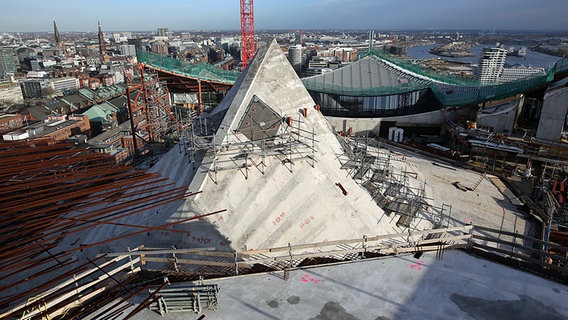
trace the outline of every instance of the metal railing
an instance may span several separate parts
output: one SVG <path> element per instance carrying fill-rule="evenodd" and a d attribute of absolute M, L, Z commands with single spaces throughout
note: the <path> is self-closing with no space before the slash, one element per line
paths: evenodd
<path fill-rule="evenodd" d="M 468 249 L 477 254 L 482 254 L 492 259 L 561 281 L 566 281 L 568 274 L 568 248 L 520 234 L 480 226 L 464 225 L 456 227 L 426 230 L 314 243 L 291 245 L 257 250 L 226 252 L 215 251 L 215 248 L 169 249 L 147 249 L 142 247 L 126 252 L 105 254 L 110 260 L 78 274 L 46 291 L 34 294 L 34 298 L 13 307 L 1 314 L 0 318 L 19 315 L 21 319 L 54 318 L 63 315 L 71 309 L 106 295 L 109 283 L 116 282 L 118 274 L 135 274 L 142 270 L 174 275 L 196 275 L 195 279 L 231 276 L 267 271 L 284 271 L 302 267 L 355 261 L 371 258 L 425 252 L 436 252 L 437 259 L 442 259 L 446 249 Z M 167 282 L 158 289 L 150 289 L 150 296 L 142 306 L 135 309 L 137 313 L 147 305 L 159 314 L 182 311 L 201 312 L 202 308 L 216 309 L 218 287 L 214 285 L 197 285 L 178 287 Z M 106 271 L 102 268 L 113 268 Z"/>

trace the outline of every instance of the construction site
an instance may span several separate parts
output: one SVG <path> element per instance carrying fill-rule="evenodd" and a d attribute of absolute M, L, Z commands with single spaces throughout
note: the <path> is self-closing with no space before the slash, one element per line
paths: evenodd
<path fill-rule="evenodd" d="M 218 106 L 202 109 L 202 103 L 182 117 L 171 110 L 167 88 L 157 73 L 140 65 L 137 77 L 129 78 L 128 97 L 131 132 L 122 127 L 121 132 L 132 139 L 132 148 L 141 160 L 119 165 L 113 155 L 44 139 L 0 143 L 0 198 L 3 205 L 0 209 L 0 319 L 522 319 L 568 319 L 568 251 L 565 205 L 565 161 L 533 154 L 515 156 L 488 146 L 477 146 L 468 163 L 433 153 L 434 146 L 422 148 L 373 137 L 341 134 L 328 122 L 274 39 L 243 60 L 245 68 Z M 243 30 L 254 33 L 251 11 L 241 3 Z M 540 198 L 528 197 L 527 184 L 536 176 Z M 448 123 L 456 139 L 467 140 L 461 127 Z M 172 144 L 163 153 L 155 151 L 156 142 Z"/>

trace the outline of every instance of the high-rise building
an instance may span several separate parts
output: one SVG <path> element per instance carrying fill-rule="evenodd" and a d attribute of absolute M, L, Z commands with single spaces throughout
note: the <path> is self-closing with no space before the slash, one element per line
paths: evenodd
<path fill-rule="evenodd" d="M 129 45 L 133 45 L 135 46 L 135 50 L 139 50 L 142 51 L 143 49 L 143 47 L 142 40 L 137 38 L 129 38 L 127 42 L 128 42 Z"/>
<path fill-rule="evenodd" d="M 169 28 L 157 28 L 157 36 L 162 37 L 167 37 L 171 36 L 171 32 L 170 32 Z"/>
<path fill-rule="evenodd" d="M 45 90 L 49 88 L 49 81 L 46 79 L 34 79 L 30 80 L 26 80 L 21 83 L 22 92 L 25 99 L 41 98 L 47 95 L 48 92 Z"/>
<path fill-rule="evenodd" d="M 154 53 L 162 55 L 167 55 L 168 53 L 168 45 L 162 41 L 157 41 L 159 42 L 152 43 L 151 47 L 151 51 Z"/>
<path fill-rule="evenodd" d="M 477 77 L 481 85 L 494 84 L 498 83 L 500 77 L 503 70 L 506 57 L 507 53 L 507 49 L 497 48 L 484 48 L 481 53 L 478 66 L 478 72 Z"/>
<path fill-rule="evenodd" d="M 125 44 L 119 46 L 119 49 L 122 55 L 127 56 L 136 56 L 136 47 L 135 45 Z"/>
<path fill-rule="evenodd" d="M 0 49 L 0 78 L 1 78 L 5 77 L 7 73 L 12 73 L 16 71 L 16 67 L 15 56 L 14 51 L 11 49 Z"/>
<path fill-rule="evenodd" d="M 294 45 L 289 47 L 288 52 L 288 59 L 296 72 L 296 73 L 300 73 L 301 72 L 302 62 L 302 47 L 299 45 Z"/>
<path fill-rule="evenodd" d="M 298 45 L 303 45 L 303 33 L 302 31 L 298 31 L 294 34 L 295 38 L 295 44 Z"/>

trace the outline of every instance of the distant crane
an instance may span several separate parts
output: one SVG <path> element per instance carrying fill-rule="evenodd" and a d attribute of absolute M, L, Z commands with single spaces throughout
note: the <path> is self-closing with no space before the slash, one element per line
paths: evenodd
<path fill-rule="evenodd" d="M 254 57 L 256 49 L 255 43 L 254 32 L 254 11 L 253 0 L 240 0 L 241 32 L 241 53 L 242 69 L 246 68 L 250 60 Z"/>

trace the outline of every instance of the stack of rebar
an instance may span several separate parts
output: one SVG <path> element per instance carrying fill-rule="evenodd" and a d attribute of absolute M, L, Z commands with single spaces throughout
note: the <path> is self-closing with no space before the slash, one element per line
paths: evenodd
<path fill-rule="evenodd" d="M 105 262 L 91 260 L 87 257 L 82 258 L 82 251 L 88 248 L 90 253 L 99 253 L 96 246 L 153 230 L 181 231 L 172 229 L 170 223 L 166 226 L 144 226 L 135 224 L 119 223 L 120 219 L 132 216 L 177 200 L 181 200 L 190 195 L 185 187 L 175 187 L 157 174 L 136 170 L 130 167 L 116 164 L 110 155 L 98 153 L 74 145 L 54 144 L 44 140 L 0 143 L 0 246 L 0 315 L 5 315 L 16 306 L 27 302 L 27 309 L 49 309 L 48 299 L 63 299 L 59 304 L 64 303 L 63 295 L 69 292 L 69 288 L 53 293 L 48 297 L 36 297 L 41 293 L 85 270 L 98 268 L 97 263 Z M 105 224 L 118 226 L 122 228 L 119 236 L 110 236 L 106 239 L 95 239 L 89 243 L 74 240 L 88 233 L 90 229 Z M 117 277 L 109 277 L 117 288 L 124 290 L 123 286 L 117 286 Z M 11 315 L 21 317 L 23 313 L 21 309 Z M 104 274 L 101 268 L 98 272 Z"/>

